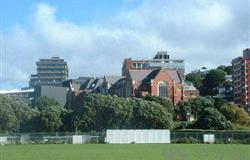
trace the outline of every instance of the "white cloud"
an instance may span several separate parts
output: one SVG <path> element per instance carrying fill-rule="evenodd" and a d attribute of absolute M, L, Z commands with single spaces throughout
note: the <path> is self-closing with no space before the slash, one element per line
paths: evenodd
<path fill-rule="evenodd" d="M 183 1 L 180 4 L 175 1 L 149 1 L 144 2 L 136 8 L 129 10 L 123 10 L 115 15 L 106 18 L 105 21 L 96 21 L 90 24 L 84 24 L 80 25 L 70 21 L 62 20 L 57 17 L 57 11 L 55 7 L 42 3 L 37 5 L 35 13 L 30 18 L 30 26 L 14 26 L 11 33 L 5 33 L 3 42 L 4 50 L 4 65 L 3 63 L 4 74 L 3 79 L 6 86 L 15 86 L 21 82 L 25 83 L 28 79 L 28 75 L 35 73 L 35 62 L 40 58 L 47 58 L 53 56 L 59 56 L 64 58 L 68 63 L 70 71 L 70 77 L 75 78 L 79 76 L 101 76 L 105 74 L 115 74 L 119 75 L 121 71 L 122 60 L 127 57 L 142 58 L 148 58 L 153 56 L 157 50 L 166 50 L 170 51 L 172 58 L 182 58 L 186 60 L 186 70 L 189 71 L 204 66 L 213 67 L 219 64 L 229 64 L 232 58 L 240 55 L 242 50 L 249 46 L 249 27 L 250 29 L 248 0 L 242 0 L 241 3 L 227 0 L 221 1 L 217 0 L 213 1 L 203 0 Z"/>

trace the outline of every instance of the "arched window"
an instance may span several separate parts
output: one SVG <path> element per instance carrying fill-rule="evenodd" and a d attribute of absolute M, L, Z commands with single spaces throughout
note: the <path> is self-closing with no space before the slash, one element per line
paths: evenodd
<path fill-rule="evenodd" d="M 167 83 L 162 81 L 158 83 L 158 95 L 161 97 L 168 97 L 168 92 Z"/>

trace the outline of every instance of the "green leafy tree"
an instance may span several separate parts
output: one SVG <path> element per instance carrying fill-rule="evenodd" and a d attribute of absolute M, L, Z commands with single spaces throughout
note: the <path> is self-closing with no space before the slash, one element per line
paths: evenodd
<path fill-rule="evenodd" d="M 221 98 L 215 98 L 214 101 L 214 107 L 219 110 L 220 110 L 220 108 L 224 106 L 225 102 L 225 100 Z"/>
<path fill-rule="evenodd" d="M 0 132 L 4 132 L 17 130 L 16 129 L 16 123 L 17 121 L 16 116 L 11 106 L 11 102 L 10 99 L 2 95 L 0 95 Z"/>
<path fill-rule="evenodd" d="M 186 80 L 192 82 L 197 89 L 200 89 L 202 85 L 202 81 L 204 78 L 205 74 L 199 70 L 195 70 L 197 71 L 194 71 L 186 75 L 185 78 Z"/>
<path fill-rule="evenodd" d="M 58 102 L 53 98 L 49 98 L 45 96 L 43 96 L 36 98 L 33 102 L 33 106 L 37 108 L 39 109 L 37 110 L 41 110 L 49 106 L 56 106 L 60 105 L 59 102 Z"/>
<path fill-rule="evenodd" d="M 163 106 L 167 111 L 173 115 L 174 115 L 174 106 L 172 102 L 172 101 L 169 100 L 169 99 L 157 96 L 152 96 L 148 95 L 142 98 L 145 100 L 146 100 L 150 101 L 155 102 Z"/>
<path fill-rule="evenodd" d="M 56 105 L 54 106 L 48 106 L 40 111 L 39 122 L 39 128 L 38 130 L 46 132 L 54 132 L 59 130 L 59 129 L 62 125 L 62 118 L 63 112 L 67 112 L 66 111 L 63 107 Z"/>
<path fill-rule="evenodd" d="M 131 120 L 131 124 L 133 128 L 138 129 L 161 129 L 166 128 L 170 129 L 172 126 L 172 121 L 173 117 L 172 116 L 168 111 L 168 110 L 159 104 L 154 102 L 146 101 L 145 101 L 141 99 L 133 99 L 132 101 L 133 111 L 133 115 Z"/>
<path fill-rule="evenodd" d="M 233 123 L 239 125 L 243 126 L 247 126 L 250 127 L 250 117 L 246 111 L 242 108 L 238 107 L 240 106 L 234 105 L 224 105 L 221 109 L 222 114 L 229 120 Z"/>
<path fill-rule="evenodd" d="M 197 119 L 201 113 L 201 112 L 204 108 L 213 107 L 214 107 L 214 100 L 203 97 L 199 97 L 197 98 L 188 100 L 188 101 L 180 103 L 177 108 L 179 109 L 175 111 L 178 113 L 176 114 L 180 114 L 183 119 L 183 120 L 187 120 L 188 115 L 189 116 L 191 116 L 195 119 Z"/>
<path fill-rule="evenodd" d="M 15 114 L 17 119 L 16 124 L 16 131 L 19 132 L 27 132 L 34 131 L 35 129 L 35 120 L 39 114 L 39 112 L 36 108 L 32 108 L 29 101 L 19 98 L 12 98 L 11 101 L 11 105 Z"/>
<path fill-rule="evenodd" d="M 230 65 L 228 66 L 222 65 L 221 65 L 216 68 L 222 70 L 228 74 L 226 75 L 232 75 L 232 66 Z"/>
<path fill-rule="evenodd" d="M 40 112 L 36 119 L 34 120 L 36 125 L 36 131 L 51 132 L 59 131 L 63 124 L 63 119 L 64 115 L 66 112 L 65 108 L 59 105 L 59 101 L 58 103 L 55 99 L 46 97 L 47 96 L 42 96 L 35 99 L 32 104 L 33 104 L 33 108 L 37 108 L 39 111 Z"/>
<path fill-rule="evenodd" d="M 204 129 L 222 130 L 227 130 L 232 129 L 232 125 L 231 122 L 226 119 L 225 116 L 216 109 L 211 107 L 207 107 L 209 108 L 205 108 L 201 113 L 201 114 L 197 120 L 194 125 L 195 128 Z"/>
<path fill-rule="evenodd" d="M 186 102 L 183 102 L 179 104 L 178 105 L 175 110 L 176 114 L 176 118 L 177 120 L 188 121 L 188 117 L 191 116 L 192 112 L 191 105 L 189 101 L 184 101 Z"/>
<path fill-rule="evenodd" d="M 105 130 L 109 128 L 125 128 L 129 125 L 129 121 L 132 114 L 132 108 L 130 104 L 128 99 L 118 97 L 114 96 L 113 97 L 109 95 L 107 96 L 99 94 L 88 94 L 84 99 L 84 103 L 75 110 L 73 114 L 72 121 L 73 124 L 76 130 L 80 129 L 82 131 L 101 131 Z"/>
<path fill-rule="evenodd" d="M 213 69 L 211 70 L 206 74 L 204 79 L 202 81 L 202 86 L 200 92 L 202 95 L 211 96 L 216 95 L 218 93 L 217 88 L 217 87 L 225 82 L 226 71 L 225 73 L 223 70 L 219 69 Z"/>

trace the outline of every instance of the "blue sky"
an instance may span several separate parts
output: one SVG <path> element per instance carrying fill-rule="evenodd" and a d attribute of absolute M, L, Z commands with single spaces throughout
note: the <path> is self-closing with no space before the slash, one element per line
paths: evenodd
<path fill-rule="evenodd" d="M 232 58 L 236 57 L 241 55 L 244 48 L 250 47 L 250 0 L 242 0 L 238 1 L 232 0 L 182 0 L 180 1 L 172 0 L 59 0 L 0 0 L 3 8 L 1 22 L 3 27 L 1 46 L 2 44 L 1 83 L 1 89 L 8 89 L 24 87 L 28 85 L 29 75 L 36 73 L 35 62 L 40 58 L 48 58 L 54 56 L 59 56 L 63 58 L 67 61 L 69 66 L 70 78 L 76 78 L 80 76 L 89 76 L 120 75 L 122 62 L 124 58 L 132 57 L 135 58 L 148 58 L 153 57 L 158 50 L 167 50 L 170 54 L 172 58 L 180 58 L 185 59 L 186 73 L 204 66 L 211 68 L 215 67 L 220 64 L 230 64 Z"/>
<path fill-rule="evenodd" d="M 71 21 L 77 24 L 91 23 L 92 22 L 101 20 L 111 16 L 122 10 L 132 9 L 142 2 L 139 0 L 134 1 L 128 0 L 74 0 L 70 1 L 66 0 L 42 0 L 44 1 L 38 0 L 1 0 L 3 4 L 4 27 L 5 31 L 13 25 L 18 24 L 24 25 L 28 27 L 28 22 L 29 16 L 34 12 L 36 4 L 43 3 L 53 6 L 57 8 L 57 15 L 59 19 L 63 19 Z"/>

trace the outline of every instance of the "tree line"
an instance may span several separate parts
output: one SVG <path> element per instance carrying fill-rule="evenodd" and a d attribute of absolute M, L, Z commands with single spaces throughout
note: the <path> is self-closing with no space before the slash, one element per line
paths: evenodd
<path fill-rule="evenodd" d="M 142 98 L 124 98 L 115 96 L 96 94 L 81 94 L 75 103 L 75 107 L 72 109 L 66 109 L 57 102 L 56 100 L 45 97 L 40 97 L 32 101 L 25 100 L 18 98 L 10 98 L 0 95 L 0 132 L 99 132 L 104 131 L 107 129 L 181 129 L 186 128 L 226 130 L 237 129 L 249 129 L 250 123 L 250 116 L 242 109 L 235 105 L 224 104 L 223 101 L 201 97 L 184 102 L 174 106 L 169 99 L 151 96 L 147 96 Z"/>
<path fill-rule="evenodd" d="M 226 81 L 225 75 L 231 75 L 232 73 L 232 66 L 228 66 L 220 65 L 222 66 L 218 66 L 216 69 L 206 70 L 196 70 L 186 75 L 186 80 L 187 80 L 193 83 L 196 88 L 200 91 L 200 95 L 205 96 L 215 96 L 217 93 L 218 95 L 218 87 L 224 87 L 232 85 L 231 82 Z M 231 96 L 231 101 L 233 100 Z"/>

